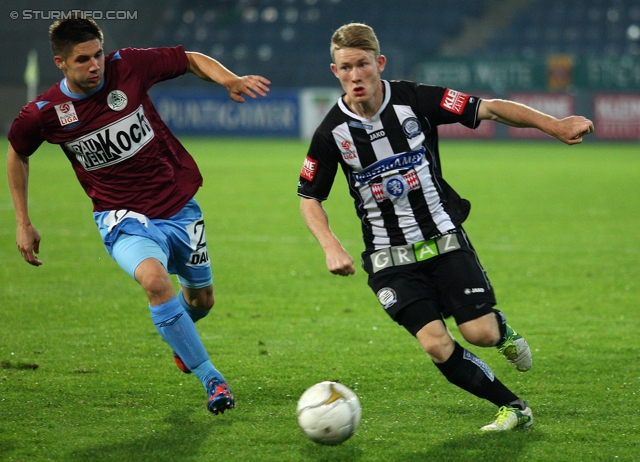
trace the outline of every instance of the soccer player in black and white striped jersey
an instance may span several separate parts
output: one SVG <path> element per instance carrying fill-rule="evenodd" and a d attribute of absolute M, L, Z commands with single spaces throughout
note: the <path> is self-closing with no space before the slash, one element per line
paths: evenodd
<path fill-rule="evenodd" d="M 298 193 L 301 197 L 301 212 L 308 227 L 325 252 L 327 268 L 334 274 L 348 276 L 355 272 L 354 261 L 334 234 L 322 203 L 329 195 L 338 167 L 343 168 L 362 228 L 365 249 L 362 255 L 363 268 L 369 274 L 369 284 L 387 313 L 415 337 L 443 375 L 453 384 L 496 405 L 499 409 L 495 421 L 483 427 L 483 431 L 507 430 L 533 425 L 533 414 L 527 403 L 499 381 L 486 363 L 457 343 L 447 330 L 444 320 L 453 316 L 462 335 L 469 343 L 483 347 L 495 347 L 521 372 L 527 371 L 532 365 L 531 351 L 525 339 L 509 326 L 502 312 L 494 308 L 496 302 L 492 286 L 462 226 L 470 210 L 470 203 L 458 195 L 442 176 L 438 145 L 437 125 L 459 123 L 473 129 L 483 120 L 491 120 L 512 126 L 536 128 L 569 145 L 580 143 L 584 135 L 594 132 L 593 122 L 581 116 L 573 116 L 560 120 L 521 104 L 500 99 L 486 100 L 452 89 L 403 81 L 387 81 L 380 78 L 386 62 L 373 29 L 364 24 L 352 23 L 343 26 L 334 33 L 331 41 L 332 71 L 341 83 L 344 94 L 333 107 L 315 132 L 300 174 Z"/>

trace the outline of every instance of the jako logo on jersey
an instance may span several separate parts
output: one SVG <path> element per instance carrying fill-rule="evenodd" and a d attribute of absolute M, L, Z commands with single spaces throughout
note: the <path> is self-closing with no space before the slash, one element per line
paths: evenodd
<path fill-rule="evenodd" d="M 62 126 L 65 126 L 79 121 L 79 120 L 72 102 L 67 102 L 54 106 L 60 122 Z"/>
<path fill-rule="evenodd" d="M 461 115 L 464 108 L 469 98 L 469 95 L 453 90 L 447 89 L 440 104 L 442 108 L 448 111 L 456 114 Z"/>
<path fill-rule="evenodd" d="M 301 177 L 306 179 L 309 181 L 313 181 L 316 174 L 318 161 L 311 158 L 307 156 L 304 161 L 302 169 L 300 175 Z"/>
<path fill-rule="evenodd" d="M 75 154 L 77 159 L 87 171 L 91 171 L 116 164 L 133 156 L 149 142 L 153 139 L 154 133 L 149 121 L 146 119 L 142 104 L 135 112 L 105 127 L 84 136 L 79 139 L 64 144 L 65 148 Z"/>
<path fill-rule="evenodd" d="M 376 140 L 380 138 L 382 138 L 386 136 L 386 134 L 384 130 L 381 130 L 374 132 L 369 135 L 370 136 L 370 140 L 371 142 Z"/>

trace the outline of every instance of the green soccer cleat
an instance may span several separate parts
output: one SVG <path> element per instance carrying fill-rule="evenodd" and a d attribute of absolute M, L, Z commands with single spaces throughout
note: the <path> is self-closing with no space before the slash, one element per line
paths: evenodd
<path fill-rule="evenodd" d="M 505 340 L 496 346 L 498 350 L 518 371 L 523 372 L 528 371 L 532 366 L 532 358 L 531 351 L 525 339 L 517 333 L 507 324 L 506 329 Z"/>
<path fill-rule="evenodd" d="M 496 431 L 506 431 L 514 429 L 530 427 L 533 423 L 533 417 L 531 409 L 525 404 L 525 409 L 523 410 L 508 406 L 503 406 L 499 408 L 495 421 L 481 428 L 481 431 L 485 432 Z"/>

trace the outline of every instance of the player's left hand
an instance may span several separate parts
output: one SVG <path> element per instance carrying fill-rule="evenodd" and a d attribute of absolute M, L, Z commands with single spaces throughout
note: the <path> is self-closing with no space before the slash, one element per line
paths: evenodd
<path fill-rule="evenodd" d="M 270 90 L 268 86 L 272 83 L 267 79 L 261 76 L 253 75 L 240 77 L 231 84 L 228 88 L 230 96 L 234 101 L 241 103 L 245 101 L 243 94 L 254 99 L 257 97 L 256 93 L 264 98 Z"/>

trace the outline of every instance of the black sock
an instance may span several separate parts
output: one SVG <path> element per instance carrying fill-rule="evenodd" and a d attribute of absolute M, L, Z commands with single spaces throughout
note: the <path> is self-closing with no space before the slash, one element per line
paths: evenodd
<path fill-rule="evenodd" d="M 496 317 L 498 323 L 499 329 L 500 339 L 497 345 L 501 345 L 505 340 L 507 327 L 506 318 L 504 314 L 499 310 L 495 309 L 493 309 L 493 311 Z"/>
<path fill-rule="evenodd" d="M 448 360 L 443 363 L 435 363 L 438 368 L 447 379 L 451 383 L 480 398 L 488 400 L 497 406 L 503 406 L 520 399 L 497 379 L 487 364 L 464 348 L 456 342 L 454 351 Z"/>

